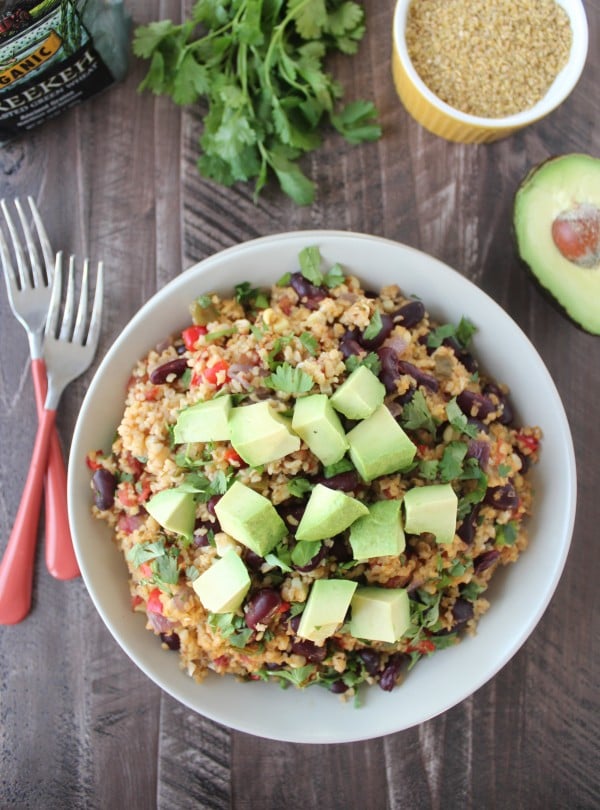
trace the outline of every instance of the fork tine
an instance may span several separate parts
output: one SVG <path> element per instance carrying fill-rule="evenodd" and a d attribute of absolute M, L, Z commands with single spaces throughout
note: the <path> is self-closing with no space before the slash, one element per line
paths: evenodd
<path fill-rule="evenodd" d="M 21 244 L 14 223 L 10 214 L 5 200 L 0 200 L 0 205 L 6 221 L 17 263 L 20 287 L 22 289 L 31 287 L 31 281 Z"/>
<path fill-rule="evenodd" d="M 6 282 L 11 299 L 14 294 L 18 292 L 16 277 L 12 263 L 7 243 L 1 230 L 0 231 L 0 257 Z"/>
<path fill-rule="evenodd" d="M 59 339 L 69 339 L 72 333 L 74 314 L 74 294 L 75 288 L 74 273 L 75 257 L 71 255 L 69 261 L 67 284 L 63 316 L 60 330 Z"/>
<path fill-rule="evenodd" d="M 44 278 L 42 269 L 40 262 L 38 253 L 27 218 L 19 199 L 15 199 L 14 203 L 20 220 L 21 226 L 27 247 L 27 251 L 29 256 L 32 279 L 34 287 L 38 287 L 44 284 Z"/>
<path fill-rule="evenodd" d="M 52 283 L 52 290 L 45 327 L 45 334 L 54 337 L 56 333 L 60 308 L 62 281 L 62 252 L 57 252 Z"/>
<path fill-rule="evenodd" d="M 46 271 L 47 280 L 50 284 L 54 263 L 54 256 L 49 238 L 35 202 L 31 196 L 28 196 L 28 201 L 39 240 Z"/>
<path fill-rule="evenodd" d="M 99 338 L 100 333 L 103 303 L 104 274 L 103 271 L 103 262 L 99 261 L 98 266 L 94 299 L 89 329 L 85 345 L 95 351 Z"/>
<path fill-rule="evenodd" d="M 88 282 L 89 260 L 85 258 L 83 269 L 81 285 L 80 297 L 75 326 L 73 333 L 73 342 L 83 344 L 85 336 L 85 327 L 87 319 L 88 299 Z"/>

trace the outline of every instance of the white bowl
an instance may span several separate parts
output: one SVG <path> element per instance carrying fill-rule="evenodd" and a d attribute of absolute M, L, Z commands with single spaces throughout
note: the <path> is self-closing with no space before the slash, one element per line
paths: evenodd
<path fill-rule="evenodd" d="M 181 274 L 145 304 L 119 336 L 103 360 L 86 394 L 75 430 L 69 464 L 69 514 L 78 561 L 91 598 L 111 633 L 130 658 L 162 689 L 193 710 L 234 729 L 271 739 L 308 743 L 337 743 L 371 738 L 403 730 L 438 715 L 472 694 L 504 666 L 530 635 L 547 606 L 561 575 L 570 543 L 576 503 L 575 461 L 568 423 L 555 386 L 540 357 L 521 330 L 495 302 L 457 272 L 421 252 L 391 241 L 362 234 L 326 231 L 305 231 L 262 238 L 222 251 Z M 200 686 L 180 670 L 177 655 L 162 650 L 154 635 L 144 629 L 145 617 L 131 611 L 125 562 L 111 541 L 109 528 L 91 516 L 90 474 L 85 462 L 87 451 L 101 447 L 108 449 L 122 414 L 126 384 L 135 363 L 165 337 L 189 324 L 189 303 L 208 290 L 232 291 L 234 284 L 250 279 L 252 286 L 272 283 L 288 271 L 296 271 L 298 252 L 307 245 L 317 245 L 327 263 L 340 262 L 372 289 L 395 282 L 407 293 L 420 296 L 435 319 L 456 322 L 466 314 L 481 328 L 474 338 L 474 352 L 487 371 L 511 387 L 513 404 L 520 422 L 541 426 L 544 433 L 540 463 L 535 468 L 535 514 L 529 524 L 530 546 L 517 563 L 495 574 L 490 591 L 491 608 L 481 621 L 477 635 L 419 662 L 402 686 L 388 694 L 377 687 L 365 688 L 363 705 L 358 709 L 322 688 L 313 687 L 303 691 L 260 682 L 241 683 L 230 677 L 209 676 Z"/>

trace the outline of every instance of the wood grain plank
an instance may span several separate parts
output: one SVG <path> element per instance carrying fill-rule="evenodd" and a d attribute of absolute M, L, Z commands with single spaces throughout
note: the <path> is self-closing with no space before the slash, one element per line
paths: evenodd
<path fill-rule="evenodd" d="M 388 806 L 385 777 L 385 768 L 381 740 L 348 744 L 324 745 L 297 745 L 266 740 L 259 741 L 249 735 L 236 733 L 232 741 L 232 806 L 239 810 L 252 810 L 259 807 L 299 810 L 308 807 L 332 806 L 339 807 L 364 807 L 369 805 L 385 810 Z"/>

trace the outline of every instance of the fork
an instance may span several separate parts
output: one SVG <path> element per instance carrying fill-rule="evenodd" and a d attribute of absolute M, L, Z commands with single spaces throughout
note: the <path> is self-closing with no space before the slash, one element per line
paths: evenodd
<path fill-rule="evenodd" d="M 43 353 L 46 365 L 48 387 L 44 406 L 41 412 L 29 470 L 16 518 L 0 567 L 0 624 L 16 624 L 28 614 L 31 604 L 33 564 L 42 491 L 51 434 L 55 423 L 57 407 L 64 388 L 90 366 L 97 347 L 100 331 L 103 289 L 103 263 L 98 263 L 94 299 L 88 327 L 88 287 L 89 259 L 84 260 L 79 301 L 75 318 L 75 258 L 70 257 L 64 308 L 59 332 L 57 336 L 61 305 L 62 275 L 62 253 L 57 253 L 51 296 L 45 327 Z"/>
<path fill-rule="evenodd" d="M 0 252 L 7 288 L 9 302 L 13 313 L 26 330 L 30 349 L 32 374 L 38 415 L 42 412 L 47 387 L 46 372 L 42 354 L 43 330 L 51 294 L 51 284 L 54 258 L 48 237 L 34 200 L 28 196 L 29 206 L 45 269 L 45 275 L 42 269 L 35 239 L 20 201 L 15 199 L 14 204 L 17 212 L 29 259 L 30 274 L 22 243 L 5 200 L 1 200 L 0 204 L 10 238 L 17 267 L 16 273 L 12 264 L 9 249 L 0 230 Z M 58 579 L 69 579 L 79 575 L 79 571 L 71 540 L 67 510 L 66 481 L 66 469 L 58 433 L 52 430 L 47 466 L 45 507 L 46 521 L 46 565 L 50 573 Z"/>

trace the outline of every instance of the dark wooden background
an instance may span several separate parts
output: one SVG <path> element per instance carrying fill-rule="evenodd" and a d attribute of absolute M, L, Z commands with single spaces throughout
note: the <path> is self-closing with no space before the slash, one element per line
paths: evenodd
<path fill-rule="evenodd" d="M 381 739 L 344 745 L 304 746 L 266 741 L 232 732 L 185 709 L 154 686 L 122 653 L 97 615 L 81 580 L 56 582 L 46 572 L 41 552 L 36 562 L 34 611 L 21 625 L 0 628 L 0 808 L 234 808 L 238 810 L 277 808 L 596 808 L 600 806 L 599 709 L 600 453 L 600 338 L 587 335 L 562 318 L 530 282 L 517 261 L 511 227 L 512 195 L 528 168 L 551 155 L 577 151 L 600 155 L 600 0 L 586 2 L 590 26 L 590 51 L 584 74 L 572 96 L 546 120 L 489 147 L 454 145 L 428 134 L 407 116 L 394 93 L 390 71 L 391 0 L 366 0 L 367 34 L 356 59 L 337 58 L 329 67 L 344 84 L 347 98 L 372 98 L 380 111 L 385 135 L 376 143 L 351 148 L 333 133 L 304 166 L 319 186 L 316 203 L 298 209 L 272 185 L 255 206 L 250 187 L 220 188 L 202 180 L 195 170 L 201 115 L 135 91 L 145 69 L 134 61 L 126 82 L 0 150 L 0 197 L 35 196 L 56 247 L 106 261 L 108 280 L 102 353 L 143 302 L 184 268 L 222 248 L 253 237 L 298 228 L 351 229 L 390 237 L 429 252 L 458 269 L 502 304 L 533 341 L 554 377 L 570 419 L 578 464 L 579 503 L 572 549 L 554 599 L 529 641 L 491 682 L 451 711 L 416 728 Z M 11 527 L 31 450 L 36 420 L 25 336 L 10 314 L 4 290 L 0 288 L 0 552 Z M 66 452 L 90 372 L 70 387 L 62 399 L 58 425 Z M 129 0 L 135 23 L 182 15 L 181 0 Z"/>

